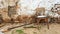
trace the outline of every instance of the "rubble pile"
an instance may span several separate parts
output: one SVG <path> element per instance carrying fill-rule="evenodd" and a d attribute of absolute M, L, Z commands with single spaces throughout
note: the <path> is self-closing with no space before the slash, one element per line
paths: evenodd
<path fill-rule="evenodd" d="M 24 18 L 22 18 L 22 21 L 25 17 L 27 18 L 30 18 L 31 16 L 33 16 L 33 15 L 40 15 L 41 16 L 42 15 L 46 16 L 46 15 L 49 15 L 49 16 L 57 18 L 58 17 L 59 18 L 60 17 L 60 4 L 55 4 L 55 6 L 54 7 L 52 7 L 52 9 L 50 9 L 51 11 L 48 11 L 48 14 L 45 14 L 46 11 L 46 7 L 40 7 L 40 6 L 38 8 L 37 7 L 32 10 L 33 7 L 31 7 L 30 9 L 28 5 L 31 3 L 28 3 L 26 6 L 25 5 L 24 6 L 22 6 L 24 3 L 22 4 L 20 3 L 20 0 L 9 0 L 9 1 L 8 0 L 2 0 L 0 1 L 0 5 L 1 7 L 0 7 L 0 13 L 2 15 L 2 18 L 4 20 L 4 22 L 8 22 L 11 21 L 13 19 L 13 20 L 19 19 L 17 18 L 18 16 L 23 16 Z M 21 2 L 25 2 L 21 0 Z M 39 2 L 39 3 L 41 3 Z M 33 2 L 32 2 L 33 3 Z M 27 16 L 27 17 L 26 17 Z"/>

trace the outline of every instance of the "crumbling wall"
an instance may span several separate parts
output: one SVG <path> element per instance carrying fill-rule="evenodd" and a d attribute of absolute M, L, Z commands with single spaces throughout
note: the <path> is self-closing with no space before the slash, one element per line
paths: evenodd
<path fill-rule="evenodd" d="M 13 18 L 16 18 L 18 15 L 27 15 L 28 16 L 34 15 L 36 12 L 35 9 L 38 7 L 39 4 L 39 9 L 40 7 L 44 7 L 46 10 L 50 10 L 52 6 L 54 6 L 54 4 L 56 4 L 56 3 L 60 3 L 59 1 L 60 1 L 60 0 L 48 0 L 46 1 L 46 0 L 29 0 L 29 1 L 28 0 L 0 0 L 0 9 L 1 10 L 0 13 L 3 15 L 3 19 L 5 19 L 5 18 L 10 18 L 8 14 L 8 11 L 10 11 L 10 10 L 8 10 L 8 6 L 10 6 L 13 7 L 14 5 L 16 7 L 18 6 L 17 10 L 16 8 L 13 8 L 16 9 L 16 13 L 18 13 L 12 16 Z M 16 5 L 16 3 L 18 4 Z M 12 13 L 13 11 L 11 13 Z M 13 9 L 12 9 L 13 10 Z"/>
<path fill-rule="evenodd" d="M 21 6 L 20 10 L 18 10 L 18 14 L 23 14 L 23 15 L 27 14 L 28 15 L 32 15 L 36 13 L 36 12 L 32 10 L 35 10 L 38 6 L 38 4 L 40 9 L 40 7 L 44 7 L 46 10 L 46 11 L 51 9 L 55 4 L 59 4 L 60 2 L 60 0 L 46 0 L 48 1 L 44 0 L 28 0 L 30 1 L 26 0 L 20 0 L 18 4 L 21 4 L 18 6 Z M 22 13 L 19 13 L 20 12 Z"/>
<path fill-rule="evenodd" d="M 3 20 L 4 20 L 8 21 L 6 20 L 10 19 L 8 15 L 8 0 L 0 0 L 0 12 L 2 15 Z"/>

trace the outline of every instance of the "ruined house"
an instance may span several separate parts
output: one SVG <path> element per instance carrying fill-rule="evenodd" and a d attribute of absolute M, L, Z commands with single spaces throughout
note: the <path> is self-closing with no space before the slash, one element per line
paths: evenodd
<path fill-rule="evenodd" d="M 38 0 L 35 0 L 33 1 L 33 0 L 29 0 L 29 1 L 28 0 L 10 0 L 8 1 L 8 0 L 2 0 L 0 1 L 1 4 L 0 5 L 1 7 L 0 8 L 1 11 L 0 12 L 3 16 L 2 16 L 4 20 L 6 19 L 6 20 L 10 20 L 11 18 L 16 19 L 17 16 L 22 15 L 22 16 L 31 16 L 31 15 L 35 15 L 37 11 L 37 13 L 39 13 L 40 15 L 46 15 L 44 14 L 46 12 L 46 10 L 50 10 L 50 8 L 54 5 L 55 1 L 53 0 L 53 3 L 52 0 L 51 1 L 50 0 L 47 0 L 47 1 L 40 1 L 40 0 L 39 1 Z M 58 13 L 60 13 L 59 9 L 58 9 Z M 39 7 L 37 7 L 38 5 L 39 4 Z M 52 2 L 51 4 L 50 2 Z M 2 2 L 2 1 L 4 1 Z M 2 4 L 2 3 L 4 3 Z M 48 6 L 48 5 L 50 5 Z M 17 7 L 19 7 L 17 8 Z M 27 2 L 28 1 L 28 2 Z M 49 2 L 48 1 L 49 1 Z M 36 3 L 35 3 L 36 2 Z M 57 3 L 57 2 L 56 2 Z M 40 4 L 39 4 L 40 3 Z M 49 11 L 50 12 L 50 11 Z M 50 15 L 51 15 L 51 14 Z"/>

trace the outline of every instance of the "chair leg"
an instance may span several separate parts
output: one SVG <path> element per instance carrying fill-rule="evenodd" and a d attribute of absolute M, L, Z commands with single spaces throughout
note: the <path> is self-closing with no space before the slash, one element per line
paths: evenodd
<path fill-rule="evenodd" d="M 37 26 L 38 31 L 39 29 L 39 27 L 40 23 L 39 25 L 40 19 L 37 19 L 37 24 L 36 22 Z"/>
<path fill-rule="evenodd" d="M 37 25 L 39 25 L 40 19 L 37 19 Z"/>
<path fill-rule="evenodd" d="M 47 28 L 49 29 L 49 25 L 48 18 L 45 19 L 45 20 L 47 24 Z"/>
<path fill-rule="evenodd" d="M 47 22 L 47 27 L 49 30 L 49 22 Z"/>

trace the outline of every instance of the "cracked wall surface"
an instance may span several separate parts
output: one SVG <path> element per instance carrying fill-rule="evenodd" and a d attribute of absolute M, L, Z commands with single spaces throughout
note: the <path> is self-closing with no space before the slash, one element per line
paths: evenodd
<path fill-rule="evenodd" d="M 37 12 L 35 11 L 34 10 L 38 7 L 44 7 L 46 10 L 50 10 L 54 5 L 55 4 L 60 4 L 60 0 L 0 0 L 0 11 L 1 9 L 0 13 L 3 15 L 4 19 L 6 17 L 7 19 L 7 15 L 9 18 L 8 14 L 8 10 L 9 12 L 8 7 L 8 6 L 12 6 L 10 7 L 15 6 L 14 10 L 16 7 L 16 13 L 18 13 L 13 16 L 14 17 L 15 17 L 19 15 L 29 15 L 27 16 L 33 15 Z M 49 11 L 45 11 L 47 12 Z M 17 3 L 17 4 L 16 5 L 16 3 Z M 12 13 L 12 12 L 11 11 L 11 13 Z"/>

